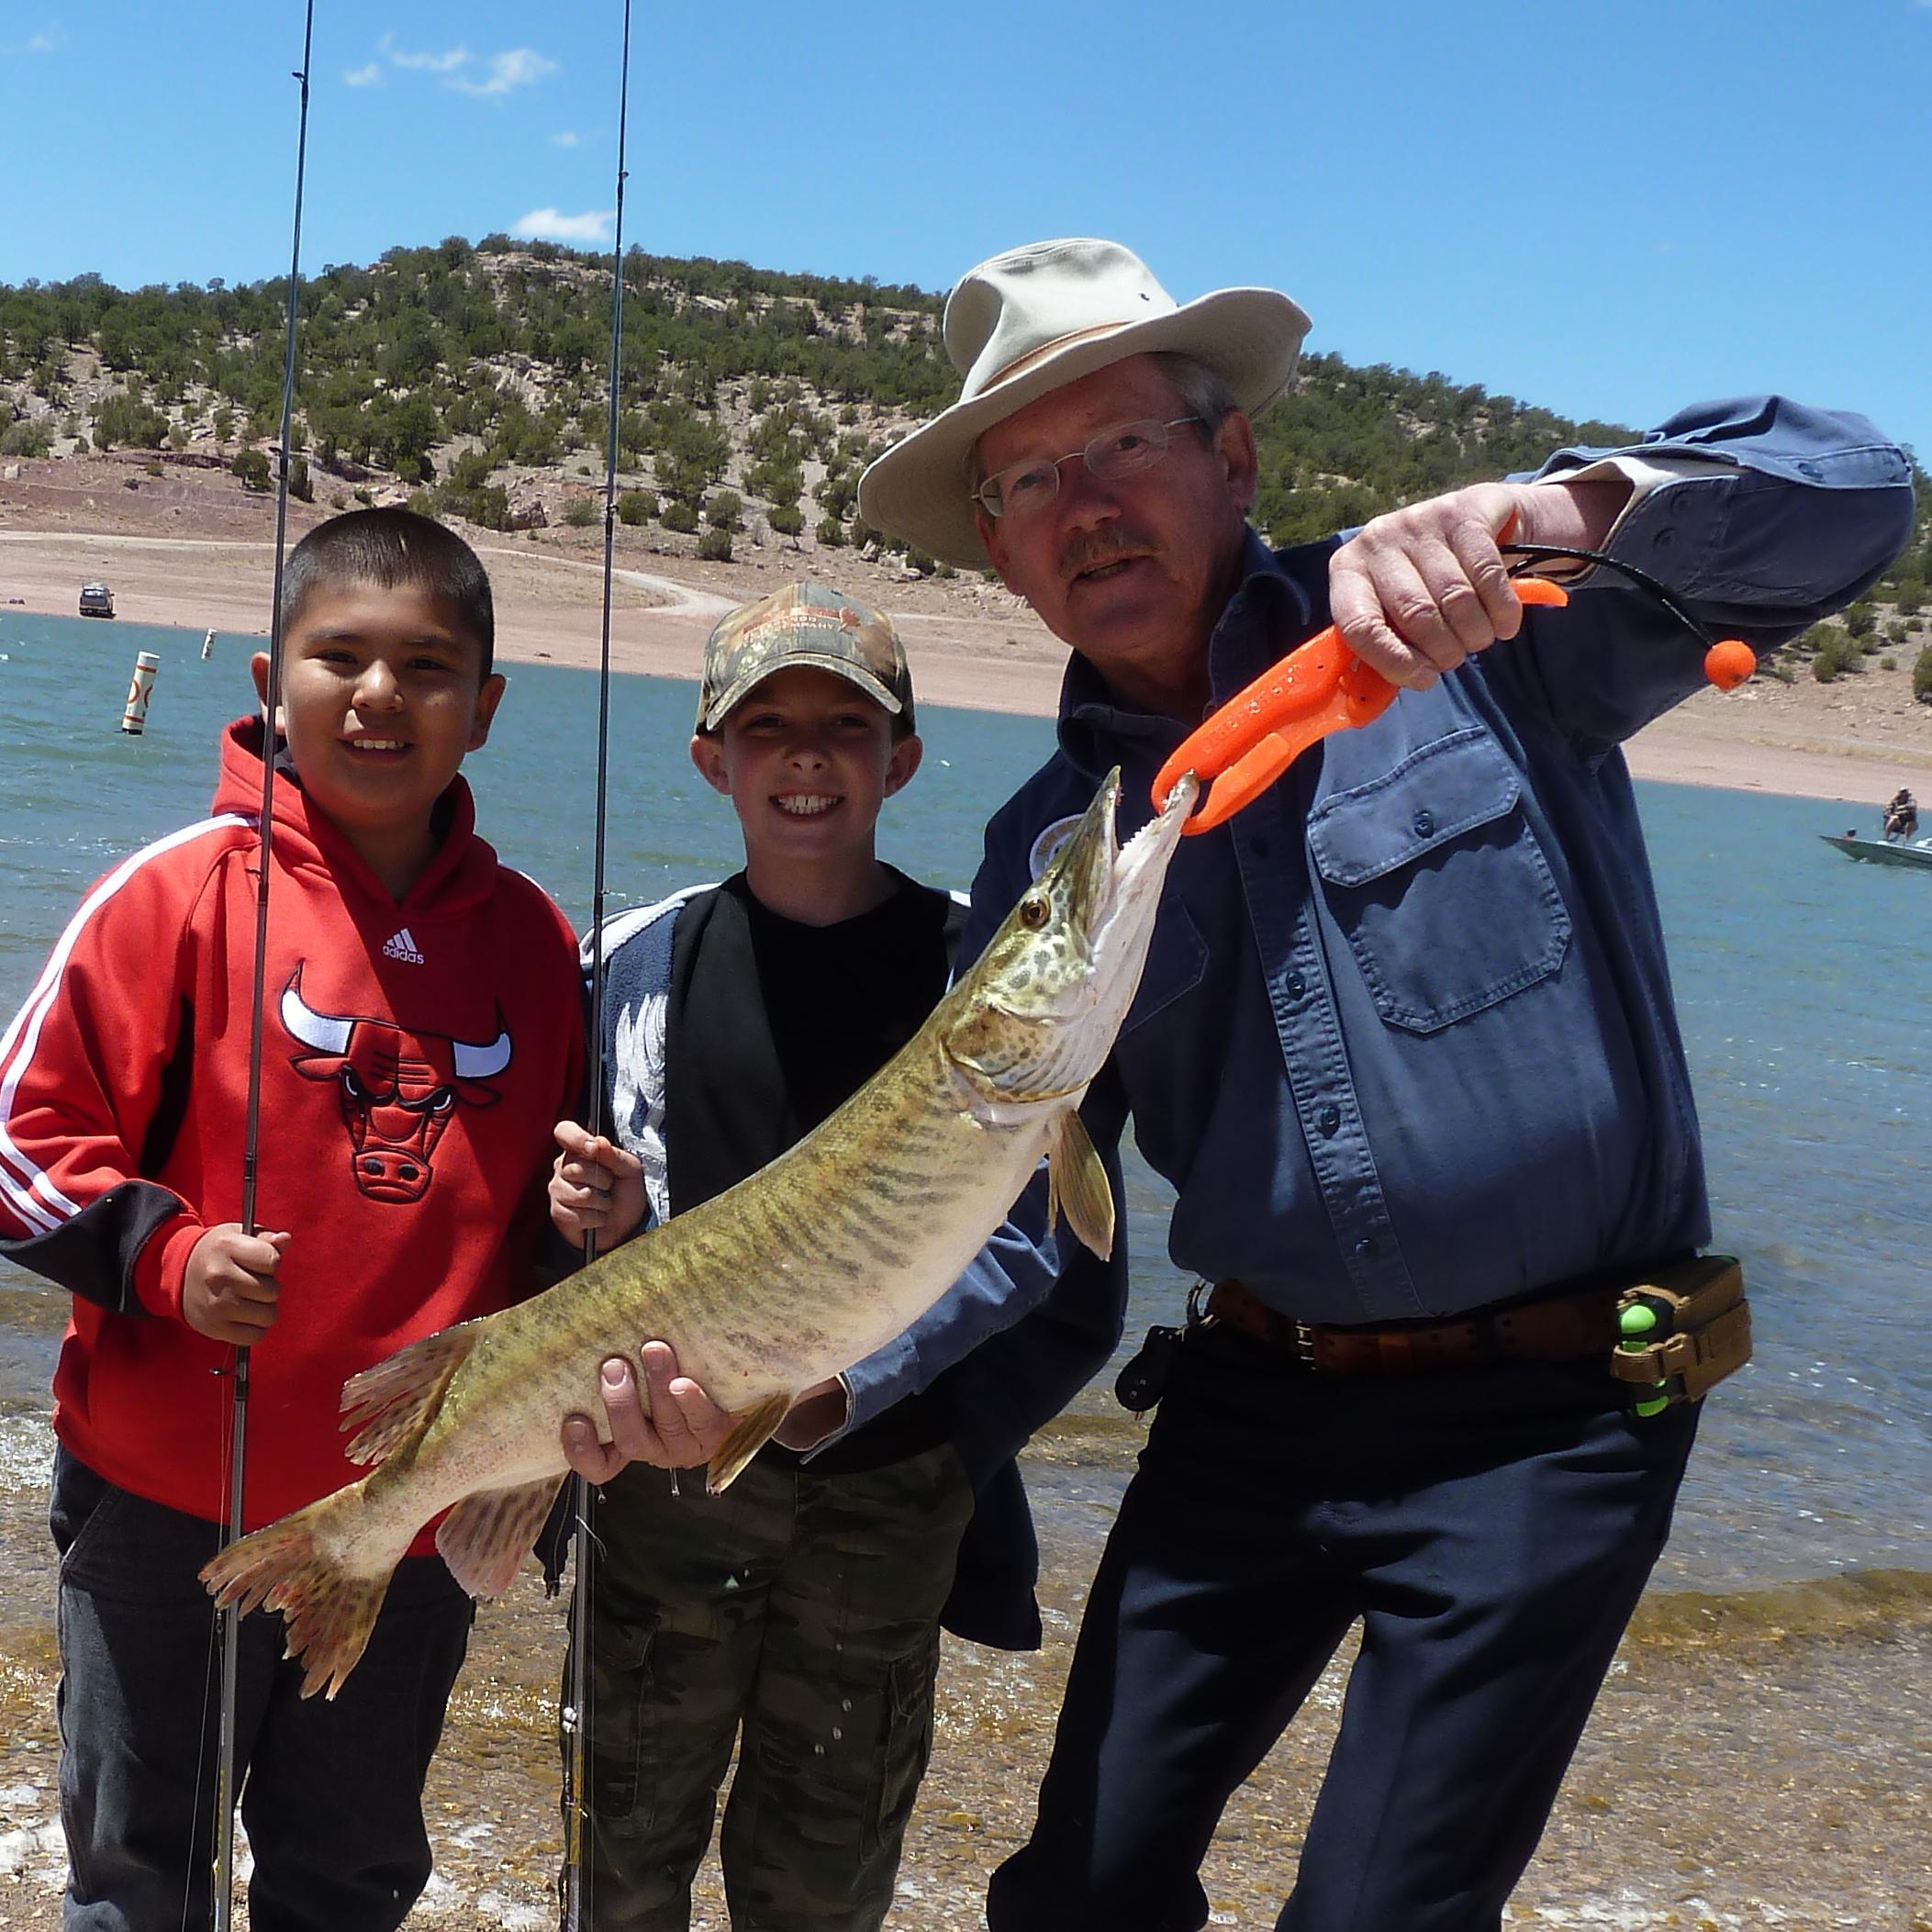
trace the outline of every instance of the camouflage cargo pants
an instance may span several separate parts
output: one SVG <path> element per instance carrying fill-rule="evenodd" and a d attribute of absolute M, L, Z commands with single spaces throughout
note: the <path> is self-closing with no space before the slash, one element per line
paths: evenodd
<path fill-rule="evenodd" d="M 888 1909 L 905 1829 L 930 1749 L 939 1622 L 973 1500 L 956 1456 L 945 1445 L 881 1469 L 825 1475 L 762 1457 L 719 1499 L 705 1496 L 701 1475 L 687 1474 L 676 1494 L 664 1472 L 636 1465 L 605 1487 L 596 1521 L 603 1550 L 595 1574 L 589 1792 L 593 1819 L 592 1909 L 597 1932 L 681 1932 L 688 1925 L 692 1877 L 707 1848 L 735 1734 L 743 1729 L 720 1840 L 727 1898 L 736 1932 L 872 1932 Z"/>

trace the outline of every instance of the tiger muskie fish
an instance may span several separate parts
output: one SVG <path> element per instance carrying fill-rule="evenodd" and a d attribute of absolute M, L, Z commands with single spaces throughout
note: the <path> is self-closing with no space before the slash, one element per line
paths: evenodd
<path fill-rule="evenodd" d="M 1044 1155 L 1049 1162 L 1049 1210 L 1102 1257 L 1111 1249 L 1115 1211 L 1106 1175 L 1075 1110 L 1109 1054 L 1139 984 L 1166 873 L 1198 789 L 1190 776 L 1124 849 L 1116 841 L 1117 768 L 979 958 L 894 1059 L 810 1134 L 741 1184 L 625 1244 L 531 1300 L 418 1341 L 348 1381 L 341 1402 L 349 1457 L 373 1473 L 227 1547 L 200 1574 L 221 1605 L 284 1612 L 288 1655 L 305 1659 L 304 1695 L 337 1692 L 362 1655 L 394 1569 L 424 1523 L 447 1508 L 435 1544 L 452 1572 L 474 1596 L 495 1596 L 508 1587 L 567 1474 L 560 1424 L 574 1411 L 602 1420 L 599 1365 L 657 1336 L 736 1423 L 708 1469 L 709 1491 L 721 1491 L 770 1438 L 799 1392 L 860 1360 L 908 1327 L 953 1284 L 1010 1211 Z"/>

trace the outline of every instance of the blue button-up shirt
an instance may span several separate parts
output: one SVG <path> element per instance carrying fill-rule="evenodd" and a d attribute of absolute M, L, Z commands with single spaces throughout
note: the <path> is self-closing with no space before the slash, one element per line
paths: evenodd
<path fill-rule="evenodd" d="M 1279 1310 L 1308 1321 L 1355 1324 L 1450 1315 L 1593 1272 L 1695 1246 L 1709 1234 L 1697 1124 L 1647 863 L 1621 742 L 1702 685 L 1703 646 L 1644 594 L 1603 570 L 1573 586 L 1568 609 L 1527 612 L 1523 631 L 1425 691 L 1406 691 L 1369 726 L 1332 735 L 1222 829 L 1184 841 L 1170 869 L 1141 988 L 1085 1113 L 1098 1145 L 1111 1155 L 1130 1111 L 1141 1153 L 1177 1189 L 1168 1245 L 1176 1267 L 1207 1279 L 1238 1277 Z M 1878 577 L 1910 533 L 1914 504 L 1905 458 L 1862 419 L 1762 397 L 1688 409 L 1630 452 L 1562 451 L 1536 475 L 1560 477 L 1619 452 L 1663 469 L 1616 528 L 1610 552 L 1659 578 L 1709 627 L 1769 649 L 1848 601 Z M 973 958 L 1029 881 L 1029 855 L 1043 828 L 1082 810 L 1109 767 L 1123 767 L 1122 835 L 1147 819 L 1152 776 L 1182 735 L 1178 723 L 1122 707 L 1092 667 L 1075 656 L 1063 687 L 1057 754 L 992 820 L 960 958 Z M 1213 699 L 1223 701 L 1327 621 L 1327 564 L 1340 539 L 1275 553 L 1250 535 L 1237 587 L 1211 637 Z M 852 1372 L 855 1413 L 868 1413 L 1025 1311 L 969 1279 L 876 1363 Z M 1072 1286 L 1089 1314 L 1123 1305 L 1125 1270 L 1120 1262 Z M 1029 1323 L 990 1354 L 1003 1378 L 1023 1368 Z M 1097 1320 L 1094 1368 L 1113 1338 Z"/>

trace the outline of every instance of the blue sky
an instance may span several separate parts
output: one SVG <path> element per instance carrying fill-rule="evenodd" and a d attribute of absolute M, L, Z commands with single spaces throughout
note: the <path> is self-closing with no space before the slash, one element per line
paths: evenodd
<path fill-rule="evenodd" d="M 1768 386 L 1866 412 L 1932 461 L 1932 0 L 1574 0 L 1558 5 L 1228 0 L 1187 10 L 1133 0 L 983 0 L 972 6 L 849 0 L 666 6 L 636 0 L 626 242 L 944 289 L 971 262 L 1011 244 L 1058 234 L 1108 234 L 1136 247 L 1178 297 L 1250 281 L 1288 289 L 1315 318 L 1310 347 L 1449 375 L 1572 413 L 1645 424 L 1695 397 Z M 288 259 L 301 0 L 0 0 L 0 69 L 10 80 L 0 130 L 0 282 L 96 271 L 119 285 L 274 275 Z M 371 259 L 387 246 L 522 229 L 595 245 L 613 204 L 620 0 L 529 5 L 318 0 L 303 266 Z"/>

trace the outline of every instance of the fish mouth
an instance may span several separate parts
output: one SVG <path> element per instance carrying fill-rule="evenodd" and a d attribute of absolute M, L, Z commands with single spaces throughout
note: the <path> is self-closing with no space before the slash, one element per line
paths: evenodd
<path fill-rule="evenodd" d="M 1201 787 L 1191 773 L 1172 789 L 1162 810 L 1122 844 L 1117 826 L 1122 776 L 1117 768 L 1105 779 L 1082 824 L 1062 850 L 1065 862 L 1078 868 L 1074 891 L 1077 917 L 1089 950 L 1098 955 L 1151 923 L 1159 898 L 1159 886 Z"/>
<path fill-rule="evenodd" d="M 1132 894 L 1150 867 L 1164 869 L 1200 793 L 1200 782 L 1190 771 L 1172 788 L 1162 810 L 1134 834 L 1123 847 L 1118 844 L 1113 830 L 1113 814 L 1109 814 L 1110 886 L 1114 906 Z"/>

